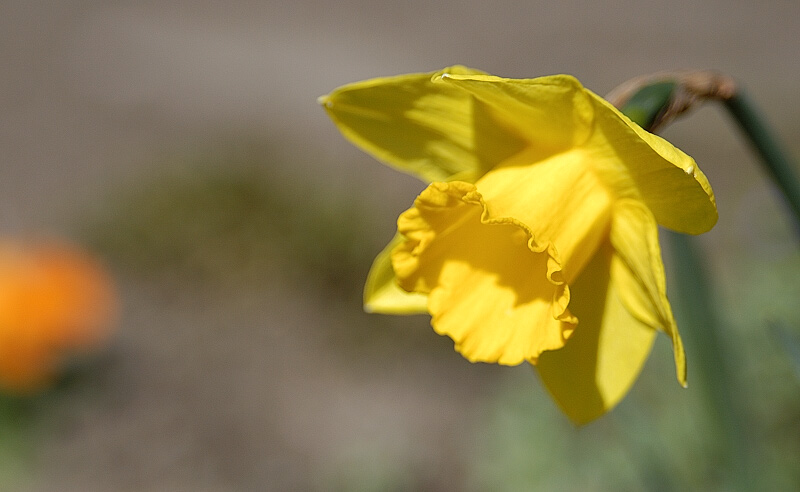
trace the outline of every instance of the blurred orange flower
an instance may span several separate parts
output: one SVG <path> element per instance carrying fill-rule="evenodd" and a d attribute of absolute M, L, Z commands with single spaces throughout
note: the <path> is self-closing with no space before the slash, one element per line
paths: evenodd
<path fill-rule="evenodd" d="M 69 357 L 87 353 L 100 348 L 107 340 L 117 312 L 118 300 L 110 278 L 99 264 L 85 253 L 72 246 L 54 242 L 18 242 L 10 240 L 0 240 L 0 389 L 15 393 L 31 393 L 44 388 L 53 382 Z"/>

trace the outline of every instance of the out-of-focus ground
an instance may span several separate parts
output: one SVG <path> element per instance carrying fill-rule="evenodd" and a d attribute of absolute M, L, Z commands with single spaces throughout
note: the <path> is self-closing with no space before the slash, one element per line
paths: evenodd
<path fill-rule="evenodd" d="M 511 78 L 570 72 L 600 95 L 632 76 L 672 68 L 716 68 L 741 80 L 794 154 L 799 156 L 800 108 L 800 5 L 796 2 L 525 2 L 240 1 L 224 2 L 28 2 L 5 0 L 0 8 L 0 234 L 60 234 L 81 243 L 105 260 L 117 278 L 125 310 L 112 349 L 40 400 L 6 403 L 0 437 L 0 482 L 22 490 L 610 490 L 720 488 L 726 483 L 702 414 L 702 396 L 675 384 L 666 340 L 660 340 L 639 384 L 616 412 L 585 428 L 575 429 L 557 412 L 530 369 L 472 365 L 453 352 L 451 342 L 434 334 L 424 317 L 392 318 L 362 314 L 359 289 L 373 257 L 393 234 L 395 219 L 424 185 L 376 163 L 343 140 L 314 99 L 342 84 L 370 77 L 438 69 L 458 62 Z M 736 388 L 752 435 L 755 474 L 774 490 L 791 490 L 800 483 L 800 389 L 790 361 L 768 328 L 768 322 L 786 323 L 797 334 L 800 257 L 784 216 L 753 156 L 719 108 L 707 107 L 669 128 L 664 135 L 695 158 L 714 185 L 720 212 L 719 226 L 700 240 L 709 253 L 738 380 Z"/>

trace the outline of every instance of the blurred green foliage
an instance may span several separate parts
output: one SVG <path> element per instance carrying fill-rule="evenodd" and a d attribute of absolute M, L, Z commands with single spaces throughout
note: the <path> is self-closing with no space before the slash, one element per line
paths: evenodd
<path fill-rule="evenodd" d="M 26 469 L 25 465 L 32 451 L 29 440 L 30 423 L 32 412 L 30 408 L 32 402 L 27 398 L 23 398 L 7 395 L 0 395 L 0 445 L 0 483 L 0 487 L 4 489 L 10 487 L 24 479 Z"/>
<path fill-rule="evenodd" d="M 371 239 L 370 229 L 374 221 L 363 202 L 331 190 L 319 189 L 312 183 L 284 178 L 274 171 L 276 160 L 269 152 L 257 147 L 245 150 L 232 146 L 228 153 L 223 150 L 175 159 L 157 171 L 116 191 L 110 205 L 84 232 L 87 242 L 128 273 L 139 276 L 170 275 L 198 282 L 232 282 L 255 284 L 276 281 L 276 274 L 282 280 L 299 282 L 304 286 L 325 289 L 331 296 L 352 295 L 359 291 L 364 273 L 364 242 Z"/>

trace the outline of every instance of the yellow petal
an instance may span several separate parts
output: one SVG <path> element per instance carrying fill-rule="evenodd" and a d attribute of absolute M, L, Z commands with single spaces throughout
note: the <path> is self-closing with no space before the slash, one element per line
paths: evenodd
<path fill-rule="evenodd" d="M 658 238 L 657 226 L 653 216 L 644 204 L 636 200 L 625 199 L 617 202 L 614 209 L 610 237 L 611 243 L 616 253 L 611 264 L 611 276 L 618 289 L 623 303 L 631 314 L 640 321 L 656 329 L 664 331 L 672 340 L 678 381 L 686 387 L 686 361 L 682 342 L 666 294 L 666 281 Z"/>
<path fill-rule="evenodd" d="M 368 275 L 364 291 L 364 308 L 366 312 L 389 314 L 414 314 L 427 313 L 427 295 L 407 292 L 399 287 L 391 262 L 391 251 L 404 239 L 398 233 L 375 259 Z"/>
<path fill-rule="evenodd" d="M 385 163 L 417 176 L 426 182 L 457 179 L 472 182 L 495 165 L 523 147 L 523 141 L 492 118 L 489 112 L 468 93 L 457 88 L 431 82 L 432 72 L 373 79 L 341 87 L 318 99 L 344 136 L 357 146 Z M 466 67 L 455 66 L 444 69 L 449 73 L 483 73 Z"/>
<path fill-rule="evenodd" d="M 562 349 L 542 353 L 536 366 L 543 383 L 567 416 L 577 424 L 585 424 L 612 409 L 627 393 L 639 374 L 652 348 L 656 331 L 632 316 L 621 302 L 619 288 L 611 278 L 610 269 L 613 251 L 606 244 L 592 260 L 571 289 L 572 295 L 570 307 L 580 321 L 573 334 Z"/>
<path fill-rule="evenodd" d="M 510 365 L 536 360 L 542 351 L 561 347 L 573 328 L 575 320 L 567 309 L 569 294 L 567 286 L 557 280 L 560 267 L 553 257 L 551 246 L 538 244 L 524 225 L 512 219 L 491 217 L 475 186 L 464 182 L 432 183 L 415 201 L 415 207 L 403 213 L 398 220 L 398 231 L 408 239 L 396 248 L 392 255 L 393 266 L 402 287 L 410 291 L 429 293 L 428 309 L 432 316 L 432 325 L 438 333 L 450 336 L 455 342 L 456 349 L 471 361 L 495 362 Z"/>
<path fill-rule="evenodd" d="M 553 242 L 563 268 L 565 282 L 570 283 L 576 278 L 584 266 L 595 253 L 599 245 L 607 236 L 613 197 L 598 175 L 592 172 L 590 157 L 581 148 L 556 154 L 537 162 L 530 155 L 523 153 L 507 161 L 481 178 L 476 184 L 493 217 L 513 217 L 528 226 L 536 238 Z"/>
<path fill-rule="evenodd" d="M 596 120 L 595 133 L 585 147 L 595 153 L 598 172 L 604 172 L 618 196 L 641 199 L 652 212 L 657 222 L 663 226 L 683 233 L 700 234 L 711 229 L 718 219 L 714 195 L 707 179 L 693 159 L 662 138 L 645 131 L 600 97 L 592 94 L 596 109 Z M 622 175 L 629 177 L 629 181 L 619 181 Z"/>
<path fill-rule="evenodd" d="M 443 73 L 437 80 L 441 86 L 459 87 L 472 94 L 487 105 L 499 120 L 516 129 L 544 157 L 580 145 L 586 141 L 592 131 L 593 104 L 581 85 L 575 78 L 567 75 L 559 75 L 528 79 L 507 79 L 489 75 L 473 74 Z"/>

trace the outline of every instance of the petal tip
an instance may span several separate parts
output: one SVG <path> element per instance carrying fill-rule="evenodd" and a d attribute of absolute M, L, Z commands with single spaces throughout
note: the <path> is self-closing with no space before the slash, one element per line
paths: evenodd
<path fill-rule="evenodd" d="M 435 84 L 449 81 L 449 79 L 452 79 L 452 75 L 448 72 L 436 72 L 431 78 L 431 82 Z"/>
<path fill-rule="evenodd" d="M 326 95 L 319 96 L 316 100 L 317 103 L 322 106 L 326 108 L 330 108 L 333 106 L 333 102 L 330 96 L 331 95 L 326 94 Z"/>

